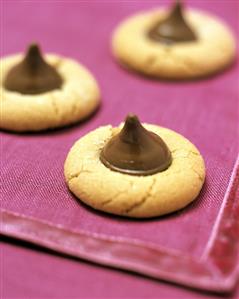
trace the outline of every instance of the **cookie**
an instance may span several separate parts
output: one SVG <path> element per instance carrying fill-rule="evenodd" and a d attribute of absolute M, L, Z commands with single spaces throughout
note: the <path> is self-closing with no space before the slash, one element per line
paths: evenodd
<path fill-rule="evenodd" d="M 72 193 L 86 204 L 95 209 L 118 215 L 139 218 L 145 218 L 158 216 L 170 213 L 183 208 L 193 201 L 198 195 L 201 189 L 205 179 L 205 168 L 203 159 L 196 147 L 184 137 L 174 131 L 161 127 L 155 125 L 145 124 L 139 129 L 147 131 L 145 136 L 137 140 L 137 136 L 129 130 L 126 136 L 126 144 L 119 144 L 119 141 L 125 133 L 125 127 L 129 126 L 129 122 L 132 117 L 128 116 L 124 125 L 115 128 L 109 125 L 97 129 L 84 136 L 75 143 L 71 149 L 66 159 L 64 167 L 65 178 L 68 186 Z M 131 157 L 127 157 L 128 145 L 131 152 L 137 152 L 137 148 L 131 147 L 129 137 L 139 142 L 142 154 L 138 160 Z M 161 153 L 162 159 L 157 159 L 155 148 L 151 148 L 151 142 L 160 142 L 156 145 Z M 129 163 L 135 162 L 135 165 L 129 169 L 125 166 L 124 162 Z M 105 163 L 104 158 L 108 159 L 110 166 Z M 121 159 L 120 163 L 115 163 L 116 159 Z M 150 134 L 150 140 L 147 140 L 147 134 Z M 117 158 L 120 153 L 122 154 L 121 158 Z M 169 148 L 169 154 L 165 147 Z M 142 138 L 145 139 L 142 144 Z M 131 171 L 134 167 L 135 171 Z"/>
<path fill-rule="evenodd" d="M 17 132 L 32 131 L 37 131 L 61 127 L 75 123 L 84 119 L 90 115 L 97 107 L 100 101 L 100 93 L 98 85 L 91 73 L 84 67 L 74 60 L 53 54 L 48 54 L 44 56 L 44 62 L 37 46 L 31 45 L 26 56 L 19 54 L 1 58 L 2 74 L 0 83 L 1 101 L 1 113 L 0 128 Z"/>
<path fill-rule="evenodd" d="M 191 79 L 210 75 L 224 69 L 232 63 L 235 57 L 236 49 L 235 41 L 233 36 L 226 24 L 216 17 L 205 12 L 192 9 L 182 11 L 182 7 L 178 2 L 169 12 L 166 8 L 145 12 L 139 13 L 128 18 L 120 24 L 113 34 L 112 45 L 113 53 L 117 60 L 124 65 L 145 75 L 159 78 L 172 79 Z"/>

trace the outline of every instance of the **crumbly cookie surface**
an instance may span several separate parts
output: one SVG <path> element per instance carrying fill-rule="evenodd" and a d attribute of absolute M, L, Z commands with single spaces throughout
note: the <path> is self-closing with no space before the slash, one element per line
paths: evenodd
<path fill-rule="evenodd" d="M 195 199 L 199 193 L 205 180 L 205 168 L 203 159 L 194 145 L 181 135 L 171 130 L 153 125 L 144 124 L 145 128 L 161 136 L 168 146 L 172 154 L 173 161 L 170 167 L 166 170 L 162 172 L 147 176 L 134 176 L 113 171 L 106 167 L 99 159 L 100 151 L 111 137 L 118 133 L 120 129 L 109 126 L 101 127 L 86 135 L 75 143 L 68 154 L 64 167 L 65 178 L 69 188 L 79 199 L 88 205 L 98 210 L 119 215 L 140 218 L 145 218 L 163 215 L 183 208 Z"/>
<path fill-rule="evenodd" d="M 168 45 L 158 42 L 152 40 L 147 36 L 147 32 L 156 21 L 164 18 L 166 14 L 165 8 L 153 11 L 141 13 L 128 18 L 119 25 L 116 29 L 113 36 L 112 45 L 114 56 L 123 64 L 139 72 L 149 76 L 170 79 L 191 79 L 210 75 L 219 71 L 231 64 L 235 57 L 236 49 L 235 40 L 228 27 L 219 19 L 207 13 L 195 10 L 189 10 L 185 11 L 185 18 L 198 37 L 197 42 L 187 42 Z"/>
<path fill-rule="evenodd" d="M 3 85 L 4 79 L 6 75 L 11 68 L 22 60 L 22 54 L 10 56 L 1 59 L 2 71 L 2 75 L 0 80 L 1 108 L 0 128 L 8 130 L 23 132 L 24 131 L 37 131 L 70 125 L 87 117 L 96 109 L 99 104 L 100 94 L 99 88 L 95 79 L 87 69 L 74 60 L 51 54 L 45 55 L 46 61 L 57 69 L 58 72 L 62 77 L 64 81 L 62 88 L 37 95 L 28 95 L 6 90 Z"/>

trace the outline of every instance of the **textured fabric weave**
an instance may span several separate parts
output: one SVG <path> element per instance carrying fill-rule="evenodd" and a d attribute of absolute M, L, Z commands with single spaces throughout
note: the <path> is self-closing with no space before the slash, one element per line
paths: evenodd
<path fill-rule="evenodd" d="M 1 173 L 2 177 L 1 208 L 5 210 L 15 212 L 70 229 L 138 240 L 180 251 L 195 257 L 201 255 L 211 232 L 227 188 L 238 151 L 238 69 L 236 65 L 220 75 L 204 80 L 180 83 L 174 82 L 162 82 L 146 79 L 123 69 L 113 60 L 110 50 L 110 39 L 112 31 L 123 18 L 141 9 L 150 8 L 158 4 L 154 1 L 76 2 L 22 2 L 10 1 L 4 3 L 2 13 L 3 42 L 1 48 L 1 56 L 24 50 L 27 44 L 37 40 L 45 51 L 56 52 L 77 59 L 85 65 L 95 74 L 102 91 L 102 105 L 99 111 L 88 121 L 66 129 L 34 134 L 14 134 L 6 132 L 1 132 Z M 63 178 L 63 163 L 70 148 L 76 140 L 91 130 L 106 124 L 118 125 L 129 112 L 137 113 L 142 121 L 167 127 L 182 134 L 193 142 L 201 152 L 205 159 L 207 170 L 206 182 L 198 199 L 187 208 L 171 215 L 151 220 L 130 220 L 99 213 L 85 206 L 68 191 Z M 220 1 L 215 8 L 214 1 L 187 1 L 196 7 L 208 10 L 224 18 L 238 37 L 237 15 L 238 3 L 234 1 Z"/>

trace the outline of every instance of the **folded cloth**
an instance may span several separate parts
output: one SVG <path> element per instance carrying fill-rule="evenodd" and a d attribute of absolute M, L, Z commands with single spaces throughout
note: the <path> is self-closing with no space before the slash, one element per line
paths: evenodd
<path fill-rule="evenodd" d="M 54 20 L 62 24 L 60 15 L 64 16 L 64 24 L 76 28 L 80 36 L 90 35 L 92 28 L 86 25 L 89 14 L 100 22 L 102 30 L 92 38 L 80 44 L 81 55 L 76 48 L 69 52 L 68 47 L 73 33 L 69 33 L 68 41 L 56 36 L 62 52 L 69 53 L 82 61 L 85 54 L 85 61 L 99 78 L 103 90 L 104 104 L 100 111 L 89 121 L 70 128 L 35 134 L 14 134 L 6 132 L 1 132 L 1 179 L 2 183 L 0 212 L 1 218 L 1 233 L 10 236 L 29 241 L 71 255 L 118 268 L 126 269 L 153 277 L 175 282 L 192 287 L 220 292 L 229 291 L 235 286 L 238 275 L 239 255 L 239 219 L 238 128 L 238 68 L 235 66 L 219 76 L 194 82 L 174 83 L 151 81 L 126 72 L 113 62 L 105 46 L 116 20 L 133 11 L 135 5 L 139 8 L 140 4 L 123 4 L 119 2 L 113 5 L 109 3 L 87 5 L 76 3 L 68 6 L 62 3 L 55 5 L 41 4 L 41 12 L 47 11 L 46 17 L 42 15 L 43 23 L 49 25 L 55 13 L 59 16 Z M 64 181 L 63 170 L 64 161 L 70 148 L 75 141 L 89 131 L 103 124 L 118 125 L 128 112 L 136 112 L 143 121 L 171 128 L 182 134 L 193 142 L 199 149 L 205 159 L 207 170 L 206 182 L 197 200 L 182 211 L 163 217 L 146 220 L 135 220 L 107 215 L 86 207 L 69 192 Z M 6 27 L 7 36 L 13 36 L 25 30 L 16 30 L 15 26 L 22 27 L 21 20 L 16 20 Z M 8 4 L 12 11 L 24 11 L 22 6 Z M 227 4 L 219 6 L 226 15 L 230 15 L 232 7 L 227 11 Z M 27 13 L 31 13 L 36 7 L 25 3 Z M 79 19 L 86 23 L 78 27 Z M 5 14 L 10 18 L 10 8 Z M 114 6 L 114 16 L 110 12 Z M 23 34 L 23 41 L 28 39 Z M 49 41 L 46 35 L 45 44 Z"/>

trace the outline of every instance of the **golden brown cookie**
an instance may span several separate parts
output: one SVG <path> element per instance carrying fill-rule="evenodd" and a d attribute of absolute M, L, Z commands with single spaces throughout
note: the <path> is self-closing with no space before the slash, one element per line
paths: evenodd
<path fill-rule="evenodd" d="M 224 22 L 215 16 L 205 12 L 192 9 L 185 10 L 183 14 L 185 21 L 190 27 L 191 31 L 196 35 L 196 41 L 192 38 L 188 41 L 170 43 L 158 41 L 150 37 L 155 35 L 155 30 L 152 35 L 152 30 L 157 22 L 165 20 L 168 16 L 170 10 L 163 8 L 139 13 L 124 20 L 116 29 L 113 35 L 112 46 L 114 55 L 122 64 L 143 74 L 159 78 L 174 79 L 191 79 L 209 75 L 220 71 L 232 63 L 235 57 L 236 49 L 235 40 L 230 30 Z M 169 29 L 164 26 L 164 34 Z"/>
<path fill-rule="evenodd" d="M 76 61 L 58 55 L 48 54 L 44 57 L 46 61 L 50 66 L 54 67 L 62 79 L 63 82 L 61 87 L 50 91 L 42 92 L 38 94 L 24 94 L 17 91 L 9 90 L 5 87 L 9 71 L 23 60 L 23 54 L 16 55 L 5 57 L 1 59 L 2 73 L 0 84 L 1 102 L 1 111 L 0 128 L 15 131 L 38 131 L 53 128 L 61 127 L 75 123 L 89 116 L 99 105 L 100 93 L 98 85 L 96 81 L 90 72 Z"/>
<path fill-rule="evenodd" d="M 149 175 L 135 175 L 127 174 L 113 170 L 105 166 L 100 157 L 103 149 L 110 140 L 120 132 L 122 126 L 114 128 L 110 126 L 101 127 L 89 133 L 75 143 L 68 154 L 64 167 L 65 179 L 70 190 L 82 201 L 93 208 L 114 214 L 138 218 L 145 218 L 163 215 L 180 209 L 184 207 L 194 200 L 198 195 L 204 182 L 205 176 L 205 168 L 203 159 L 196 147 L 184 137 L 174 131 L 154 125 L 144 124 L 145 128 L 161 137 L 167 145 L 172 156 L 172 164 L 165 170 Z"/>

